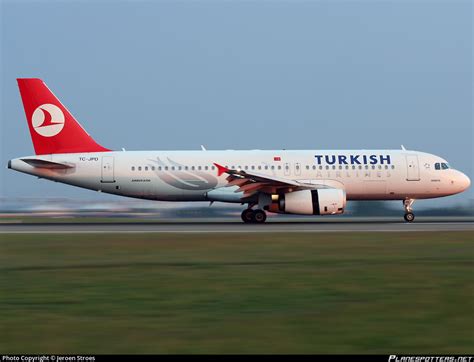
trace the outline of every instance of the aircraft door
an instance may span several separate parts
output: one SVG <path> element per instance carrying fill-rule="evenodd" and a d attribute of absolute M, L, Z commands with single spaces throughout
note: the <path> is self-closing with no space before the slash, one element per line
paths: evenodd
<path fill-rule="evenodd" d="M 103 183 L 113 183 L 115 182 L 114 173 L 114 157 L 109 156 L 105 156 L 103 157 L 102 158 L 101 179 L 102 184 Z"/>
<path fill-rule="evenodd" d="M 410 181 L 419 181 L 420 179 L 420 173 L 419 166 L 418 155 L 406 155 L 407 175 L 407 180 Z"/>

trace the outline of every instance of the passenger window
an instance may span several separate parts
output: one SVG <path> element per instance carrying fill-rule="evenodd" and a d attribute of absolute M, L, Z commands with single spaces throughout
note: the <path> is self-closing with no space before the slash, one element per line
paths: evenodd
<path fill-rule="evenodd" d="M 208 166 L 205 166 L 205 170 L 208 170 Z"/>
<path fill-rule="evenodd" d="M 184 166 L 184 170 L 188 170 L 188 166 Z"/>
<path fill-rule="evenodd" d="M 148 171 L 148 166 L 145 166 L 145 171 Z"/>
<path fill-rule="evenodd" d="M 195 166 L 193 166 L 192 165 L 191 170 L 195 170 Z"/>
<path fill-rule="evenodd" d="M 201 170 L 201 166 L 198 166 L 198 170 Z"/>
<path fill-rule="evenodd" d="M 138 168 L 138 171 L 141 171 L 142 167 L 140 165 Z"/>
<path fill-rule="evenodd" d="M 174 165 L 173 167 L 172 165 L 171 170 L 173 170 L 174 172 L 175 168 Z"/>
<path fill-rule="evenodd" d="M 435 170 L 440 170 L 440 163 L 435 163 Z"/>
<path fill-rule="evenodd" d="M 132 171 L 135 171 L 135 167 L 133 165 L 131 168 Z"/>

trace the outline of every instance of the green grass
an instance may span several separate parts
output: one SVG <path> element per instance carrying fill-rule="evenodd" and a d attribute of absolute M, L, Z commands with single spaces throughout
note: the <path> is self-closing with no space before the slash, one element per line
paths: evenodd
<path fill-rule="evenodd" d="M 0 235 L 0 352 L 5 353 L 391 353 L 472 354 L 474 337 L 474 232 L 411 233 L 251 234 L 194 234 Z"/>

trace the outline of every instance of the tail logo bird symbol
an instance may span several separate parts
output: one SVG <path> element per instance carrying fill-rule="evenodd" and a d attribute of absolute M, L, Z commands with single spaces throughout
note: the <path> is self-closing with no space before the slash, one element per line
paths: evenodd
<path fill-rule="evenodd" d="M 65 122 L 65 117 L 63 112 L 60 108 L 55 105 L 51 104 L 43 104 L 35 109 L 32 115 L 32 125 L 35 131 L 42 136 L 47 137 L 51 137 L 56 135 L 60 133 L 64 126 Z"/>

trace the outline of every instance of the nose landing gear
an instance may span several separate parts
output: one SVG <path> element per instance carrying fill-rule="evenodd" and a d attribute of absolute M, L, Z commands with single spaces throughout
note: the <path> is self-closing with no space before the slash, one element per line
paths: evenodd
<path fill-rule="evenodd" d="M 266 220 L 266 213 L 262 210 L 261 209 L 253 210 L 250 208 L 248 208 L 242 211 L 241 217 L 245 224 L 246 223 L 256 223 L 261 224 L 265 222 Z"/>
<path fill-rule="evenodd" d="M 407 199 L 403 201 L 404 209 L 405 209 L 405 213 L 404 217 L 405 221 L 410 223 L 414 221 L 415 217 L 414 213 L 411 211 L 413 211 L 412 206 L 415 200 L 413 199 Z"/>

